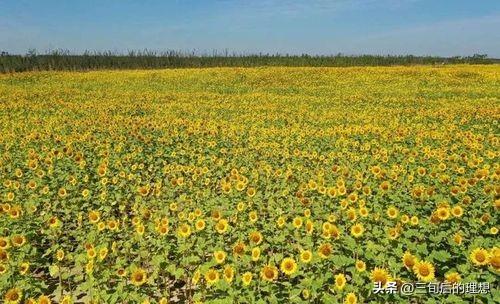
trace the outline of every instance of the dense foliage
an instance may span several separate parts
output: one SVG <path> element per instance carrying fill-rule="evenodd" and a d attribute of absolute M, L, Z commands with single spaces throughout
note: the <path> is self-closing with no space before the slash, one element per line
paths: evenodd
<path fill-rule="evenodd" d="M 66 51 L 57 51 L 41 54 L 32 51 L 25 55 L 9 55 L 5 53 L 0 58 L 0 73 L 31 71 L 69 70 L 73 71 L 82 70 L 115 69 L 154 69 L 177 68 L 212 67 L 256 67 L 261 66 L 324 67 L 359 66 L 371 66 L 453 64 L 465 63 L 470 64 L 487 64 L 500 63 L 500 60 L 488 58 L 484 55 L 476 55 L 468 57 L 452 57 L 448 58 L 428 56 L 383 56 L 371 55 L 349 56 L 345 55 L 325 56 L 265 54 L 249 55 L 243 55 L 224 53 L 217 53 L 201 55 L 194 53 L 185 53 L 172 51 L 166 52 L 156 52 L 148 51 L 120 54 L 109 52 L 86 52 L 80 55 L 72 54 Z"/>

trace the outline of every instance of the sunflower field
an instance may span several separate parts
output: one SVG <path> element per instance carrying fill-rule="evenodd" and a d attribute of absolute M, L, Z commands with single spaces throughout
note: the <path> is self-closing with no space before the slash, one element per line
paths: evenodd
<path fill-rule="evenodd" d="M 446 66 L 316 68 L 290 67 L 181 69 L 146 71 L 33 72 L 0 75 L 0 293 L 3 303 L 466 303 L 492 303 L 499 301 L 500 245 L 498 240 L 500 199 L 500 66 L 458 65 Z M 438 295 L 428 294 L 374 294 L 373 285 L 390 283 L 469 282 L 490 283 L 490 291 L 483 294 Z"/>

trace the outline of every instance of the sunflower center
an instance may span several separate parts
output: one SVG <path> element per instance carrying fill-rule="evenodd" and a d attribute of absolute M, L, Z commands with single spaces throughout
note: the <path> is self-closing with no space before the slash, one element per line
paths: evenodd
<path fill-rule="evenodd" d="M 428 267 L 424 266 L 425 267 L 421 267 L 420 271 L 421 275 L 426 276 L 430 274 L 430 269 L 429 271 Z"/>
<path fill-rule="evenodd" d="M 479 262 L 483 262 L 485 259 L 485 258 L 484 254 L 480 253 L 478 253 L 476 254 L 476 258 Z"/>
<path fill-rule="evenodd" d="M 265 274 L 266 277 L 268 278 L 272 278 L 274 274 L 272 270 L 270 269 L 266 269 Z"/>

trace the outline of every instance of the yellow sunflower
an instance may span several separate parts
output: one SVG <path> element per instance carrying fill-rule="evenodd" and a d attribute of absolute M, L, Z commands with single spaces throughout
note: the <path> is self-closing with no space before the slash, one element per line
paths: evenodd
<path fill-rule="evenodd" d="M 4 296 L 4 300 L 6 304 L 17 304 L 21 302 L 23 296 L 22 291 L 18 288 L 11 288 L 6 292 Z"/>
<path fill-rule="evenodd" d="M 403 256 L 402 259 L 404 266 L 408 269 L 412 269 L 416 262 L 416 257 L 412 255 L 409 251 L 406 251 Z"/>
<path fill-rule="evenodd" d="M 256 247 L 252 249 L 251 254 L 251 258 L 253 262 L 254 260 L 254 262 L 259 260 L 261 253 L 261 251 L 259 247 Z"/>
<path fill-rule="evenodd" d="M 251 281 L 252 281 L 253 275 L 251 272 L 245 272 L 242 276 L 241 280 L 242 280 L 243 285 L 246 286 L 250 285 Z"/>
<path fill-rule="evenodd" d="M 453 283 L 457 283 L 461 281 L 461 275 L 456 272 L 451 272 L 446 274 L 445 273 L 445 278 L 446 282 Z"/>
<path fill-rule="evenodd" d="M 364 228 L 362 224 L 358 223 L 351 227 L 351 234 L 356 238 L 357 238 L 361 237 L 364 231 Z"/>
<path fill-rule="evenodd" d="M 413 266 L 413 270 L 414 274 L 418 277 L 418 279 L 424 282 L 429 282 L 435 279 L 435 269 L 433 265 L 429 262 L 423 261 L 416 261 L 415 265 Z"/>
<path fill-rule="evenodd" d="M 358 260 L 357 260 L 355 264 L 356 269 L 360 272 L 364 272 L 366 269 L 366 263 L 364 261 Z"/>
<path fill-rule="evenodd" d="M 385 269 L 376 267 L 372 270 L 371 274 L 371 278 L 372 282 L 378 282 L 382 285 L 380 286 L 385 286 L 391 279 L 391 277 Z"/>
<path fill-rule="evenodd" d="M 477 266 L 483 266 L 488 264 L 490 256 L 488 251 L 482 248 L 477 248 L 473 250 L 470 255 L 470 258 L 473 264 Z"/>
<path fill-rule="evenodd" d="M 224 268 L 223 272 L 223 276 L 225 281 L 229 283 L 231 283 L 234 277 L 234 268 L 232 266 L 228 265 Z"/>
<path fill-rule="evenodd" d="M 347 281 L 345 275 L 341 273 L 334 276 L 335 284 L 335 288 L 338 290 L 342 290 L 345 286 Z"/>
<path fill-rule="evenodd" d="M 298 267 L 297 268 L 297 264 L 293 258 L 287 257 L 282 260 L 280 267 L 282 272 L 289 276 L 290 276 L 296 272 Z"/>
<path fill-rule="evenodd" d="M 352 292 L 350 292 L 350 294 L 349 292 L 345 298 L 344 303 L 345 304 L 357 304 L 357 302 L 358 300 L 356 295 Z"/>
<path fill-rule="evenodd" d="M 329 257 L 333 252 L 333 248 L 331 244 L 327 243 L 322 243 L 324 244 L 321 244 L 318 250 L 318 253 L 321 258 L 325 259 Z"/>
<path fill-rule="evenodd" d="M 220 251 L 215 251 L 214 253 L 214 257 L 216 261 L 218 264 L 222 264 L 225 260 L 226 256 L 226 253 L 224 251 L 218 250 Z"/>
<path fill-rule="evenodd" d="M 136 286 L 140 286 L 144 284 L 145 283 L 147 279 L 147 275 L 145 270 L 141 268 L 136 268 L 131 274 L 130 279 L 132 284 Z"/>
<path fill-rule="evenodd" d="M 204 276 L 208 286 L 210 286 L 218 282 L 219 278 L 219 274 L 217 271 L 217 270 L 211 268 L 206 272 Z"/>
<path fill-rule="evenodd" d="M 278 276 L 278 270 L 275 266 L 271 265 L 266 265 L 262 268 L 261 272 L 261 276 L 263 280 L 270 282 L 272 282 L 276 280 Z"/>
<path fill-rule="evenodd" d="M 183 223 L 178 229 L 178 235 L 181 237 L 186 238 L 190 236 L 191 232 L 191 227 L 187 224 Z"/>
<path fill-rule="evenodd" d="M 303 250 L 300 254 L 300 258 L 303 263 L 307 263 L 311 262 L 313 255 L 311 251 L 309 250 Z"/>
<path fill-rule="evenodd" d="M 220 219 L 215 226 L 216 231 L 221 234 L 227 232 L 229 225 L 228 226 L 228 221 L 225 219 Z"/>

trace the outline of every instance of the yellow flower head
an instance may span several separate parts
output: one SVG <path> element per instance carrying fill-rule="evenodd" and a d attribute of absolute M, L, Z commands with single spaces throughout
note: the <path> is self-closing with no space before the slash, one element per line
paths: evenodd
<path fill-rule="evenodd" d="M 141 268 L 136 268 L 138 269 L 133 270 L 130 276 L 130 280 L 132 284 L 136 286 L 140 286 L 146 283 L 147 277 L 146 271 L 145 270 Z"/>
<path fill-rule="evenodd" d="M 297 264 L 293 258 L 288 257 L 283 259 L 280 266 L 282 272 L 289 276 L 293 274 L 297 271 Z"/>
<path fill-rule="evenodd" d="M 275 266 L 271 265 L 267 265 L 263 267 L 261 271 L 261 277 L 266 281 L 271 282 L 276 280 L 278 276 L 278 270 Z"/>
<path fill-rule="evenodd" d="M 483 266 L 488 264 L 489 262 L 490 255 L 488 251 L 485 249 L 481 248 L 477 248 L 473 250 L 470 255 L 470 258 L 473 264 L 477 266 Z"/>
<path fill-rule="evenodd" d="M 420 280 L 424 282 L 429 282 L 435 279 L 435 269 L 433 265 L 429 262 L 423 261 L 416 261 L 415 265 L 413 267 L 413 271 L 418 278 Z"/>

